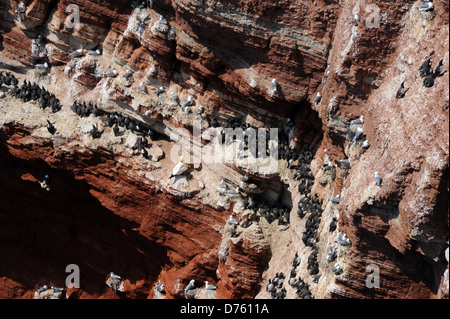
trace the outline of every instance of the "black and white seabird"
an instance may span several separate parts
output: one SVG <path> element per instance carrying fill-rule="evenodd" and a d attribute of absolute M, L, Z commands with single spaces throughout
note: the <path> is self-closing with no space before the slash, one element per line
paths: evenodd
<path fill-rule="evenodd" d="M 80 48 L 81 49 L 78 49 L 74 51 L 69 54 L 70 55 L 74 57 L 79 57 L 83 55 L 84 51 L 84 50 Z"/>
<path fill-rule="evenodd" d="M 205 289 L 208 290 L 216 290 L 217 288 L 217 287 L 208 283 L 208 281 L 206 281 L 205 284 Z"/>
<path fill-rule="evenodd" d="M 167 36 L 168 41 L 172 41 L 175 40 L 176 33 L 175 32 L 174 28 L 171 28 L 168 33 Z"/>
<path fill-rule="evenodd" d="M 118 73 L 117 72 L 116 70 L 111 70 L 113 71 L 109 71 L 105 73 L 108 77 L 116 77 Z"/>
<path fill-rule="evenodd" d="M 156 95 L 158 96 L 163 93 L 164 93 L 164 88 L 163 87 L 159 87 L 155 92 Z"/>
<path fill-rule="evenodd" d="M 65 291 L 64 290 L 64 288 L 61 288 L 52 286 L 51 288 L 53 293 L 57 293 Z"/>
<path fill-rule="evenodd" d="M 170 178 L 182 175 L 186 170 L 187 167 L 185 163 L 184 164 L 183 156 L 181 156 L 180 159 L 179 163 L 174 167 L 171 176 L 168 178 Z"/>
<path fill-rule="evenodd" d="M 364 116 L 360 116 L 359 118 L 352 120 L 350 122 L 351 125 L 357 125 L 364 124 Z"/>
<path fill-rule="evenodd" d="M 330 201 L 335 204 L 339 204 L 340 200 L 340 194 L 339 194 L 334 197 L 332 197 Z"/>
<path fill-rule="evenodd" d="M 430 75 L 426 76 L 423 82 L 423 86 L 429 88 L 433 86 L 434 86 L 435 80 L 435 75 L 433 74 L 428 74 Z"/>
<path fill-rule="evenodd" d="M 239 225 L 239 223 L 235 218 L 230 215 L 230 216 L 227 222 L 231 225 Z"/>
<path fill-rule="evenodd" d="M 433 9 L 433 3 L 430 1 L 418 7 L 418 10 L 421 11 L 432 11 Z"/>
<path fill-rule="evenodd" d="M 357 141 L 357 140 L 361 139 L 364 133 L 363 134 L 363 129 L 359 127 L 358 127 L 355 134 L 353 138 L 353 141 Z"/>
<path fill-rule="evenodd" d="M 100 132 L 97 127 L 93 124 L 92 127 L 93 127 L 90 131 L 90 133 L 93 139 L 99 138 L 101 136 Z"/>
<path fill-rule="evenodd" d="M 313 103 L 317 105 L 320 101 L 322 97 L 319 91 L 316 96 L 313 100 Z"/>
<path fill-rule="evenodd" d="M 382 184 L 382 179 L 377 171 L 376 173 L 375 171 L 374 176 L 374 181 L 377 186 L 381 186 Z"/>
<path fill-rule="evenodd" d="M 186 292 L 195 288 L 195 281 L 196 280 L 192 279 L 187 286 L 186 285 L 184 292 L 185 290 L 185 295 L 186 293 Z"/>
<path fill-rule="evenodd" d="M 24 3 L 22 2 L 21 1 L 18 7 L 15 11 L 16 14 L 24 12 L 26 9 L 26 7 Z"/>
<path fill-rule="evenodd" d="M 184 109 L 189 106 L 191 105 L 192 100 L 192 96 L 188 96 L 187 100 L 181 105 L 181 108 Z"/>
<path fill-rule="evenodd" d="M 279 87 L 279 86 L 276 79 L 272 79 L 271 84 L 273 92 L 277 92 Z"/>
<path fill-rule="evenodd" d="M 94 56 L 98 56 L 102 54 L 101 50 L 99 49 L 95 49 L 97 50 L 89 50 L 88 53 L 89 55 Z"/>
<path fill-rule="evenodd" d="M 419 71 L 420 76 L 423 77 L 427 76 L 432 73 L 431 64 L 431 58 L 429 58 L 420 66 Z"/>
<path fill-rule="evenodd" d="M 141 139 L 141 145 L 144 147 L 148 147 L 149 144 L 147 138 L 144 136 L 142 136 Z"/>
<path fill-rule="evenodd" d="M 405 95 L 406 91 L 404 85 L 404 81 L 403 81 L 400 86 L 401 87 L 397 90 L 396 94 L 396 98 L 399 99 L 403 98 Z"/>
<path fill-rule="evenodd" d="M 45 63 L 41 63 L 35 64 L 35 67 L 41 69 L 48 69 L 49 67 L 49 66 L 48 62 L 43 62 Z"/>
<path fill-rule="evenodd" d="M 369 148 L 369 141 L 367 140 L 363 141 L 362 142 L 361 140 L 360 145 L 363 149 L 365 149 Z"/>
<path fill-rule="evenodd" d="M 358 13 L 356 13 L 353 15 L 353 19 L 351 23 L 352 24 L 354 24 L 359 21 L 359 17 Z"/>
<path fill-rule="evenodd" d="M 144 148 L 142 148 L 141 153 L 144 158 L 148 159 L 149 155 L 148 156 L 148 151 Z"/>
<path fill-rule="evenodd" d="M 165 292 L 165 287 L 163 283 L 159 282 L 155 287 L 156 290 L 161 293 Z"/>
<path fill-rule="evenodd" d="M 239 188 L 239 187 L 234 188 L 236 189 L 228 190 L 227 193 L 230 194 L 238 194 L 240 193 Z"/>
<path fill-rule="evenodd" d="M 161 24 L 168 25 L 168 21 L 161 15 L 160 14 L 159 23 Z"/>
<path fill-rule="evenodd" d="M 44 177 L 43 182 L 44 183 L 47 185 L 51 184 L 50 183 L 50 177 L 47 173 Z"/>
<path fill-rule="evenodd" d="M 122 277 L 118 275 L 113 272 L 110 272 L 110 277 L 114 279 L 122 280 Z"/>
<path fill-rule="evenodd" d="M 437 67 L 436 68 L 434 73 L 435 77 L 438 77 L 443 75 L 442 71 L 443 67 L 443 60 L 442 58 L 439 62 Z"/>
<path fill-rule="evenodd" d="M 141 83 L 139 87 L 139 91 L 140 91 L 144 93 L 148 93 L 147 88 L 144 83 Z"/>
<path fill-rule="evenodd" d="M 113 128 L 114 135 L 117 136 L 118 136 L 119 132 L 119 127 L 117 123 L 116 123 Z"/>
<path fill-rule="evenodd" d="M 39 295 L 44 292 L 48 290 L 48 286 L 47 285 L 43 285 L 42 287 L 37 290 L 38 295 Z"/>
<path fill-rule="evenodd" d="M 47 129 L 49 132 L 49 133 L 53 135 L 54 133 L 55 135 L 56 129 L 48 119 L 47 121 Z"/>

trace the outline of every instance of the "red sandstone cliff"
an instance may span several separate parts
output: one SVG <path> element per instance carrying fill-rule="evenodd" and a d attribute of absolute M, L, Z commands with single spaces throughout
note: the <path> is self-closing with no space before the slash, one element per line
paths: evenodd
<path fill-rule="evenodd" d="M 296 275 L 308 284 L 314 298 L 448 298 L 448 263 L 444 257 L 448 235 L 449 92 L 448 1 L 434 0 L 434 12 L 417 11 L 421 1 L 263 1 L 257 0 L 235 1 L 153 1 L 153 8 L 133 9 L 128 1 L 74 0 L 24 1 L 27 8 L 20 22 L 15 11 L 21 2 L 0 0 L 0 70 L 13 73 L 18 79 L 36 82 L 55 93 L 64 105 L 59 113 L 39 109 L 35 102 L 22 103 L 8 93 L 0 101 L 0 241 L 0 298 L 31 298 L 41 284 L 64 286 L 66 265 L 77 264 L 81 270 L 81 289 L 68 289 L 68 298 L 160 298 L 153 288 L 159 281 L 165 284 L 166 298 L 184 298 L 184 287 L 194 278 L 200 287 L 207 281 L 218 286 L 214 294 L 197 294 L 198 298 L 271 298 L 265 287 L 278 271 L 289 275 L 295 252 L 302 258 Z M 295 123 L 292 146 L 310 145 L 314 151 L 311 169 L 315 181 L 310 194 L 317 194 L 324 205 L 317 231 L 319 276 L 311 276 L 306 264 L 312 249 L 301 242 L 307 218 L 298 218 L 299 186 L 283 160 L 278 174 L 253 176 L 271 201 L 278 199 L 292 208 L 288 227 L 259 221 L 231 239 L 227 219 L 233 211 L 241 222 L 249 215 L 240 198 L 220 196 L 215 188 L 223 178 L 234 189 L 246 170 L 236 165 L 203 164 L 195 168 L 187 184 L 174 183 L 168 178 L 174 165 L 169 156 L 173 143 L 168 137 L 177 128 L 192 128 L 192 120 L 201 105 L 206 116 L 199 120 L 204 129 L 213 116 L 223 126 L 229 117 L 242 118 L 253 126 L 282 127 L 289 116 Z M 106 112 L 122 112 L 158 132 L 149 151 L 159 159 L 148 161 L 136 155 L 135 136 L 128 132 L 118 139 L 106 126 L 100 139 L 92 140 L 88 133 L 97 118 L 80 118 L 69 109 L 74 100 L 95 101 Z M 429 56 L 435 68 L 442 58 L 445 74 L 437 78 L 433 87 L 424 88 L 418 69 Z M 352 244 L 339 250 L 338 261 L 343 273 L 336 275 L 326 257 L 339 232 L 347 234 Z M 364 115 L 364 133 L 371 146 L 366 150 L 351 142 L 349 121 Z M 110 270 L 124 276 L 124 290 L 116 295 L 105 283 Z M 173 106 L 169 92 L 176 92 L 181 102 L 193 95 L 192 114 L 186 115 Z M 380 288 L 366 288 L 367 266 L 373 264 L 380 266 Z M 75 4 L 80 10 L 80 23 L 68 28 L 66 6 Z M 74 58 L 68 54 L 79 48 L 89 50 L 101 48 L 102 56 Z M 350 168 L 340 165 L 325 173 L 321 168 L 326 160 L 336 163 L 345 158 L 351 158 Z M 52 175 L 52 190 L 48 193 L 38 185 L 47 172 Z M 47 60 L 52 66 L 48 73 L 37 71 L 34 63 Z M 57 126 L 57 134 L 50 136 L 45 127 L 47 117 Z M 394 97 L 402 81 L 408 90 L 402 100 Z M 382 188 L 372 183 L 375 170 L 383 177 Z M 288 298 L 298 298 L 294 288 L 285 283 Z M 47 40 L 44 46 L 37 45 L 36 38 L 40 33 Z M 105 71 L 118 70 L 117 78 L 104 77 Z M 274 95 L 270 90 L 274 77 L 280 89 Z M 341 194 L 339 205 L 330 204 L 330 197 Z M 130 82 L 122 78 L 127 69 L 134 73 Z M 328 231 L 333 218 L 337 219 L 337 231 Z M 142 35 L 137 27 L 139 20 L 146 21 Z M 318 104 L 312 102 L 318 91 L 322 97 Z M 355 12 L 359 12 L 359 22 L 351 23 Z M 142 82 L 149 93 L 137 90 Z M 379 17 L 379 28 L 369 24 Z M 165 94 L 154 94 L 162 86 Z"/>

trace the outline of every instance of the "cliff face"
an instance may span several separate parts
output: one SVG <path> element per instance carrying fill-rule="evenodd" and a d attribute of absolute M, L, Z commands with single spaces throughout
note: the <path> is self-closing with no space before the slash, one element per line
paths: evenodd
<path fill-rule="evenodd" d="M 34 82 L 55 94 L 63 106 L 59 112 L 39 108 L 39 100 L 26 102 L 12 95 L 12 85 L 0 85 L 6 96 L 0 98 L 0 266 L 0 298 L 32 298 L 36 289 L 44 284 L 64 287 L 66 265 L 75 264 L 81 268 L 81 289 L 67 289 L 68 298 L 185 298 L 185 286 L 194 278 L 198 289 L 207 281 L 217 286 L 217 291 L 193 290 L 196 298 L 271 298 L 265 286 L 281 271 L 287 276 L 282 286 L 288 299 L 305 297 L 296 283 L 303 281 L 314 298 L 448 298 L 448 262 L 444 257 L 448 236 L 449 148 L 448 1 L 434 0 L 434 11 L 418 11 L 421 1 L 244 1 L 151 1 L 144 7 L 129 1 L 73 0 L 25 0 L 26 10 L 18 14 L 19 1 L 0 0 L 0 70 L 14 75 L 20 81 Z M 311 174 L 300 178 L 284 159 L 278 161 L 277 172 L 263 173 L 237 163 L 201 163 L 194 127 L 229 126 L 231 117 L 256 127 L 285 129 L 288 117 L 293 121 L 289 142 Z M 193 151 L 189 179 L 169 179 L 173 167 L 174 133 L 184 128 L 188 133 L 176 143 Z M 115 111 L 144 126 L 150 160 L 141 156 L 141 132 L 121 129 L 117 137 L 105 121 Z M 435 77 L 433 86 L 425 87 L 418 68 L 430 57 L 433 69 L 443 60 L 443 75 Z M 70 109 L 74 102 L 95 102 L 104 115 L 80 117 Z M 104 284 L 111 270 L 124 276 L 124 290 L 116 294 Z M 380 288 L 369 288 L 366 284 L 368 266 L 379 267 Z M 254 214 L 250 208 L 253 198 L 263 198 L 269 203 Z M 271 221 L 263 212 L 285 211 L 285 221 Z M 223 179 L 231 190 L 239 185 L 241 194 L 232 194 L 216 189 Z M 51 191 L 40 188 L 44 175 L 51 175 Z M 295 281 L 288 284 L 295 254 L 300 261 L 295 268 Z M 315 213 L 302 207 L 305 196 L 312 199 Z M 94 123 L 103 134 L 94 140 L 89 133 Z M 240 224 L 235 231 L 227 221 L 231 213 Z M 165 284 L 165 295 L 153 290 L 158 281 Z M 339 244 L 339 233 L 349 237 L 351 245 Z M 406 90 L 403 98 L 395 98 L 402 81 Z M 46 130 L 47 118 L 57 129 L 53 135 Z M 190 112 L 179 108 L 191 96 Z M 240 181 L 246 173 L 253 179 L 249 186 Z M 48 61 L 50 69 L 41 70 L 34 65 Z M 363 128 L 363 138 L 354 142 L 354 133 Z M 382 177 L 381 187 L 374 183 L 375 171 Z M 330 246 L 338 247 L 335 258 L 329 258 Z M 116 69 L 118 76 L 109 78 L 105 73 Z M 85 50 L 78 58 L 69 53 L 81 49 Z M 300 189 L 305 181 L 313 184 L 305 191 Z M 349 123 L 363 115 L 363 124 Z M 341 200 L 336 204 L 329 200 L 339 194 Z M 244 220 L 252 220 L 250 227 L 243 227 Z M 101 55 L 87 54 L 99 48 Z M 356 12 L 360 19 L 352 23 Z M 360 146 L 367 139 L 369 147 Z"/>

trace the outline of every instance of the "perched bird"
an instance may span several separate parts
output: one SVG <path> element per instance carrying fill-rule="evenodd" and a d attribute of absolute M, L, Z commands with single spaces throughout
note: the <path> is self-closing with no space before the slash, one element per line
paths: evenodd
<path fill-rule="evenodd" d="M 48 191 L 50 191 L 50 182 L 51 180 L 49 175 L 47 173 L 44 177 L 44 178 L 41 184 L 40 183 L 41 187 L 41 188 L 46 189 Z"/>
<path fill-rule="evenodd" d="M 228 223 L 232 225 L 239 225 L 239 224 L 235 218 L 233 218 L 230 214 L 229 220 L 228 218 Z"/>
<path fill-rule="evenodd" d="M 109 77 L 116 77 L 118 73 L 116 72 L 118 71 L 114 70 L 112 71 L 105 72 L 107 73 L 105 74 Z"/>
<path fill-rule="evenodd" d="M 340 200 L 340 194 L 336 195 L 338 196 L 332 197 L 330 201 L 335 204 L 339 204 Z"/>
<path fill-rule="evenodd" d="M 205 289 L 208 290 L 216 290 L 217 288 L 217 287 L 208 283 L 208 281 L 206 281 L 205 284 Z"/>
<path fill-rule="evenodd" d="M 195 288 L 195 281 L 193 278 L 186 287 L 185 290 L 185 295 L 186 293 L 186 292 Z"/>
<path fill-rule="evenodd" d="M 102 54 L 101 50 L 99 49 L 95 49 L 97 50 L 89 50 L 88 53 L 89 55 L 94 56 L 98 56 Z"/>
<path fill-rule="evenodd" d="M 187 100 L 181 105 L 181 108 L 184 109 L 191 104 L 192 100 L 192 96 L 188 96 Z"/>
<path fill-rule="evenodd" d="M 37 292 L 39 295 L 47 290 L 48 290 L 48 286 L 47 285 L 43 285 L 42 287 L 37 290 Z"/>
<path fill-rule="evenodd" d="M 97 117 L 98 117 L 102 115 L 104 113 L 96 106 L 98 105 L 95 105 L 92 112 L 96 118 Z"/>
<path fill-rule="evenodd" d="M 64 288 L 60 288 L 52 286 L 51 288 L 53 293 L 63 292 L 64 290 Z"/>
<path fill-rule="evenodd" d="M 330 252 L 328 254 L 326 258 L 327 261 L 330 262 L 334 261 L 336 258 L 337 250 L 336 246 L 330 246 L 329 249 L 330 247 Z"/>
<path fill-rule="evenodd" d="M 429 58 L 420 66 L 419 71 L 420 76 L 423 77 L 427 76 L 432 73 L 431 66 L 431 58 Z"/>
<path fill-rule="evenodd" d="M 174 28 L 171 28 L 168 33 L 167 35 L 167 39 L 170 41 L 171 41 L 175 40 L 175 36 L 176 36 Z"/>
<path fill-rule="evenodd" d="M 236 187 L 236 188 L 232 190 L 228 190 L 227 193 L 232 194 L 237 194 L 241 193 L 239 191 L 239 187 Z"/>
<path fill-rule="evenodd" d="M 168 21 L 161 15 L 160 14 L 159 23 L 162 24 L 167 25 L 168 23 Z"/>
<path fill-rule="evenodd" d="M 276 289 L 272 282 L 271 283 L 271 279 L 270 278 L 266 287 L 266 291 L 271 292 L 275 290 L 276 292 Z"/>
<path fill-rule="evenodd" d="M 435 77 L 438 77 L 443 75 L 442 71 L 443 67 L 443 60 L 442 58 L 439 62 L 437 67 L 436 68 L 434 73 Z"/>
<path fill-rule="evenodd" d="M 298 267 L 300 264 L 300 259 L 298 255 L 298 253 L 296 253 L 294 257 L 292 265 L 294 266 L 292 267 Z"/>
<path fill-rule="evenodd" d="M 271 84 L 272 88 L 274 92 L 278 91 L 278 84 L 276 79 L 272 79 Z"/>
<path fill-rule="evenodd" d="M 367 140 L 363 141 L 362 142 L 361 140 L 360 145 L 363 149 L 365 149 L 369 148 L 369 141 Z"/>
<path fill-rule="evenodd" d="M 220 185 L 219 183 L 219 188 L 227 190 L 226 189 L 228 188 L 227 185 L 224 180 L 221 180 Z"/>
<path fill-rule="evenodd" d="M 179 102 L 179 100 L 178 96 L 175 92 L 171 92 L 171 100 L 177 103 Z"/>
<path fill-rule="evenodd" d="M 141 145 L 144 147 L 148 147 L 149 144 L 147 138 L 143 136 L 141 138 Z"/>
<path fill-rule="evenodd" d="M 340 233 L 339 231 L 338 236 L 338 238 L 334 241 L 337 243 L 343 246 L 348 246 L 352 243 L 351 242 L 349 238 L 347 238 L 346 234 Z"/>
<path fill-rule="evenodd" d="M 155 92 L 156 95 L 158 96 L 164 92 L 164 88 L 163 87 L 159 87 Z"/>
<path fill-rule="evenodd" d="M 144 158 L 148 159 L 148 151 L 144 148 L 142 148 L 141 153 Z"/>
<path fill-rule="evenodd" d="M 139 42 L 142 42 L 142 38 L 146 28 L 145 24 L 141 21 L 140 20 L 137 24 L 136 28 L 139 33 Z"/>
<path fill-rule="evenodd" d="M 435 80 L 435 75 L 432 73 L 425 77 L 424 81 L 423 82 L 423 86 L 429 88 L 433 86 L 434 86 Z"/>
<path fill-rule="evenodd" d="M 336 264 L 332 270 L 332 272 L 338 274 L 341 270 L 341 268 L 339 264 Z"/>
<path fill-rule="evenodd" d="M 364 116 L 360 116 L 360 117 L 351 121 L 350 122 L 351 125 L 359 125 L 364 123 Z"/>
<path fill-rule="evenodd" d="M 97 127 L 93 124 L 92 127 L 94 127 L 90 130 L 89 134 L 90 133 L 93 139 L 99 138 L 101 134 L 100 133 L 100 132 Z"/>
<path fill-rule="evenodd" d="M 121 280 L 122 278 L 122 277 L 118 275 L 113 272 L 111 272 L 110 275 L 111 278 Z"/>
<path fill-rule="evenodd" d="M 144 83 L 141 83 L 139 87 L 139 91 L 146 93 L 148 93 L 146 86 L 145 87 Z"/>
<path fill-rule="evenodd" d="M 49 133 L 53 135 L 54 133 L 55 135 L 56 129 L 48 119 L 47 121 L 47 129 L 49 132 Z"/>
<path fill-rule="evenodd" d="M 360 127 L 358 127 L 355 134 L 353 138 L 353 141 L 357 141 L 357 140 L 361 139 L 364 133 L 363 134 L 363 129 Z"/>
<path fill-rule="evenodd" d="M 405 89 L 404 84 L 404 80 L 401 84 L 399 89 L 397 90 L 396 94 L 396 98 L 399 99 L 403 98 L 404 97 L 406 92 Z"/>
<path fill-rule="evenodd" d="M 159 292 L 163 293 L 165 291 L 165 287 L 163 283 L 159 282 L 155 287 L 155 289 Z"/>
<path fill-rule="evenodd" d="M 123 76 L 124 78 L 128 79 L 133 75 L 133 71 L 132 73 L 131 71 L 127 69 Z"/>
<path fill-rule="evenodd" d="M 432 11 L 433 9 L 433 4 L 430 0 L 430 2 L 426 2 L 426 3 L 418 7 L 418 10 L 421 11 Z"/>
<path fill-rule="evenodd" d="M 25 4 L 22 2 L 21 1 L 18 7 L 15 11 L 16 15 L 18 13 L 21 13 L 25 11 L 26 9 Z"/>
<path fill-rule="evenodd" d="M 377 171 L 376 173 L 375 171 L 374 176 L 374 181 L 377 186 L 381 186 L 382 182 L 382 179 Z"/>
<path fill-rule="evenodd" d="M 119 127 L 117 123 L 116 123 L 113 128 L 114 135 L 117 136 L 118 136 L 119 132 Z"/>
<path fill-rule="evenodd" d="M 152 65 L 149 71 L 148 75 L 151 76 L 156 76 L 158 72 L 158 66 L 156 65 Z"/>
<path fill-rule="evenodd" d="M 353 17 L 353 19 L 351 23 L 354 24 L 359 21 L 359 17 L 358 13 L 355 13 Z"/>
<path fill-rule="evenodd" d="M 181 156 L 180 159 L 179 163 L 174 167 L 171 176 L 168 178 L 170 178 L 182 175 L 185 172 L 186 168 L 187 168 L 185 163 L 183 162 L 184 158 L 185 157 Z"/>
<path fill-rule="evenodd" d="M 70 55 L 74 57 L 79 57 L 83 55 L 84 50 L 82 49 L 78 49 L 74 51 L 69 54 Z"/>
<path fill-rule="evenodd" d="M 317 105 L 320 101 L 322 97 L 319 91 L 316 96 L 313 100 L 313 103 Z"/>
<path fill-rule="evenodd" d="M 49 64 L 46 62 L 42 63 L 39 63 L 35 65 L 37 68 L 42 69 L 47 69 L 49 68 Z"/>

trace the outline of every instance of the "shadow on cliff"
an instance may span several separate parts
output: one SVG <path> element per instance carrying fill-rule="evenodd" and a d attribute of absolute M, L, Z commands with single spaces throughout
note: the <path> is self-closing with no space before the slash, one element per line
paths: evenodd
<path fill-rule="evenodd" d="M 0 53 L 4 48 L 3 42 L 4 38 L 3 34 L 6 34 L 10 32 L 15 25 L 14 21 L 15 17 L 7 11 L 11 6 L 10 0 L 6 0 L 8 1 L 2 1 L 4 5 L 0 5 L 0 16 L 2 17 L 0 21 Z"/>
<path fill-rule="evenodd" d="M 68 264 L 77 264 L 80 269 L 80 285 L 82 290 L 94 298 L 105 293 L 108 288 L 105 282 L 111 270 L 121 275 L 133 285 L 132 298 L 147 298 L 162 265 L 168 264 L 166 250 L 155 243 L 149 241 L 138 233 L 139 225 L 114 214 L 101 205 L 99 201 L 91 195 L 89 186 L 83 181 L 77 180 L 69 173 L 52 169 L 43 161 L 25 161 L 14 158 L 7 153 L 4 145 L 0 143 L 0 201 L 3 205 L 0 209 L 0 276 L 9 278 L 19 283 L 26 289 L 31 291 L 44 284 L 49 286 L 65 287 L 66 278 L 70 273 L 64 272 Z M 51 178 L 51 190 L 47 191 L 41 188 L 39 183 L 47 173 Z M 118 298 L 130 297 L 125 290 Z"/>
<path fill-rule="evenodd" d="M 382 286 L 387 287 L 397 285 L 403 286 L 397 292 L 405 295 L 400 295 L 397 297 L 406 298 L 429 298 L 432 294 L 436 295 L 438 292 L 440 279 L 442 274 L 437 273 L 441 267 L 436 267 L 437 264 L 416 251 L 416 242 L 412 240 L 404 243 L 401 242 L 394 245 L 390 241 L 401 240 L 401 238 L 392 238 L 388 234 L 391 230 L 392 224 L 398 223 L 399 213 L 399 201 L 386 200 L 382 202 L 375 202 L 371 205 L 367 204 L 362 207 L 358 214 L 353 215 L 353 223 L 358 233 L 360 240 L 357 244 L 359 253 L 364 260 L 372 260 L 383 261 L 380 265 L 381 282 Z M 390 292 L 385 289 L 371 289 L 361 286 L 364 294 L 373 298 L 377 298 L 389 296 Z M 360 267 L 366 267 L 366 265 Z"/>

